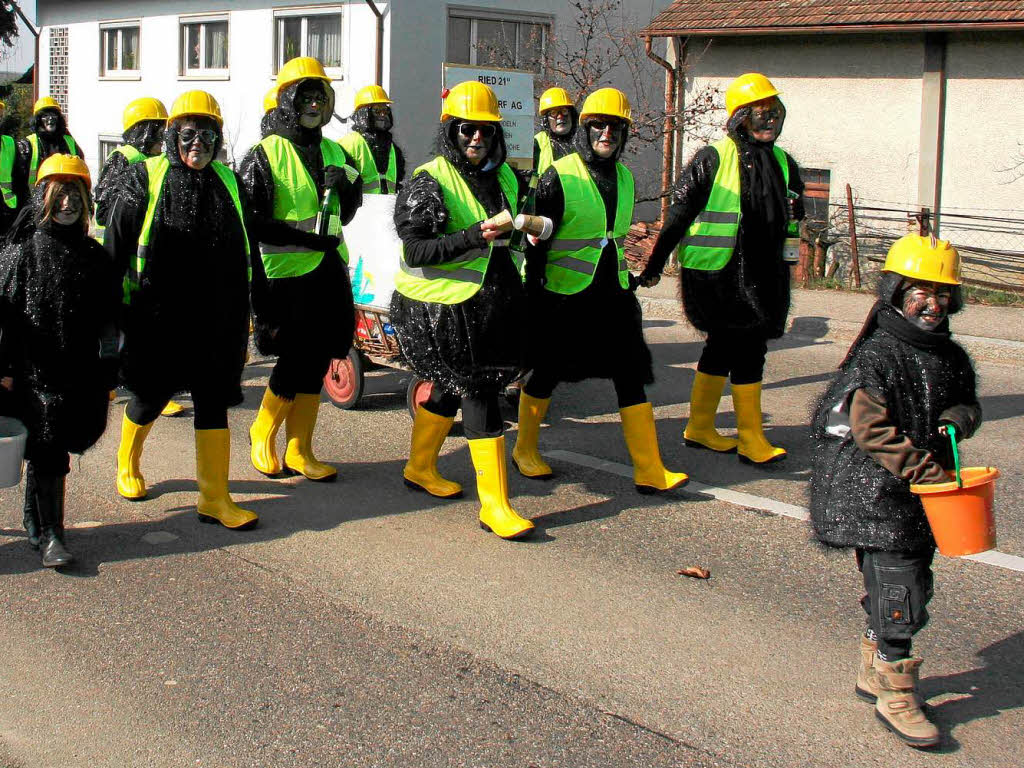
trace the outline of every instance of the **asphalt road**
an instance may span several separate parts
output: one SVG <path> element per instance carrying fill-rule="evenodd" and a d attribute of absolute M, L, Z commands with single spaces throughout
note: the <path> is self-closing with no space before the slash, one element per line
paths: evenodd
<path fill-rule="evenodd" d="M 547 483 L 510 477 L 515 506 L 542 530 L 534 542 L 506 543 L 477 528 L 475 496 L 443 504 L 406 490 L 399 479 L 410 432 L 401 373 L 375 371 L 362 409 L 346 412 L 323 404 L 317 440 L 322 457 L 339 465 L 340 480 L 331 485 L 265 479 L 247 464 L 247 432 L 269 370 L 262 360 L 247 368 L 246 403 L 232 412 L 234 498 L 261 514 L 261 527 L 241 534 L 196 524 L 192 419 L 160 419 L 147 444 L 143 465 L 152 496 L 139 504 L 121 501 L 112 488 L 121 407 L 114 405 L 108 435 L 73 467 L 68 488 L 69 543 L 81 560 L 70 573 L 43 572 L 20 527 L 21 489 L 0 491 L 0 767 L 349 766 L 536 768 L 667 766 L 1014 766 L 1024 722 L 1024 573 L 979 562 L 938 557 L 932 620 L 915 647 L 926 659 L 921 687 L 945 736 L 938 756 L 900 746 L 853 694 L 860 616 L 858 577 L 850 554 L 824 551 L 809 540 L 806 523 L 764 509 L 806 505 L 809 458 L 807 415 L 847 345 L 807 324 L 772 348 L 766 374 L 765 407 L 770 437 L 790 449 L 788 462 L 766 470 L 682 447 L 680 435 L 700 340 L 678 322 L 654 319 L 647 323 L 659 379 L 651 391 L 665 461 L 707 486 L 760 497 L 736 504 L 689 490 L 642 498 L 618 472 L 628 462 L 611 386 L 598 381 L 559 389 L 540 440 L 559 476 Z M 1024 558 L 1021 435 L 1024 407 L 1019 360 L 978 363 L 986 424 L 966 448 L 967 463 L 999 466 L 998 551 Z M 472 489 L 467 446 L 457 431 L 446 443 L 441 471 Z M 709 582 L 679 577 L 675 571 L 696 563 L 712 570 Z M 727 397 L 721 427 L 734 427 Z"/>

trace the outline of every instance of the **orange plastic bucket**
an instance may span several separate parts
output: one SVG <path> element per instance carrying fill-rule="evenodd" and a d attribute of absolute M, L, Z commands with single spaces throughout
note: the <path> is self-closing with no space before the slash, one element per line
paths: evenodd
<path fill-rule="evenodd" d="M 993 510 L 995 479 L 999 477 L 999 470 L 992 467 L 969 467 L 960 469 L 962 486 L 958 486 L 955 474 L 950 472 L 952 480 L 948 483 L 911 485 L 911 491 L 919 495 L 939 550 L 942 555 L 953 557 L 975 554 L 994 548 L 996 543 L 995 525 Z"/>

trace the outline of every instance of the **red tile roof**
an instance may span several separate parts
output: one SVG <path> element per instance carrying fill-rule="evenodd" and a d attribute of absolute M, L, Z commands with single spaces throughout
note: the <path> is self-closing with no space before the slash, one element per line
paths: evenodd
<path fill-rule="evenodd" d="M 727 35 L 777 33 L 806 33 L 826 31 L 902 30 L 945 29 L 952 27 L 987 28 L 1007 28 L 1024 24 L 1024 0 L 675 0 L 640 33 L 645 36 L 680 36 L 696 34 Z"/>

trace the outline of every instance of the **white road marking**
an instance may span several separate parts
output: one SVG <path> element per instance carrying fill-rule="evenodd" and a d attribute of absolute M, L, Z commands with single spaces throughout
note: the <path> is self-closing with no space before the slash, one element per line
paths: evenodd
<path fill-rule="evenodd" d="M 690 482 L 680 492 L 694 492 L 710 496 L 722 501 L 742 507 L 762 511 L 803 521 L 809 520 L 809 512 L 807 508 L 755 495 L 708 485 L 695 481 L 691 478 Z M 625 478 L 632 479 L 633 471 L 631 466 L 570 451 L 553 450 L 545 452 L 545 456 L 570 463 L 594 469 Z M 962 558 L 1017 572 L 1024 572 L 1024 557 L 992 550 L 978 554 L 966 556 Z"/>

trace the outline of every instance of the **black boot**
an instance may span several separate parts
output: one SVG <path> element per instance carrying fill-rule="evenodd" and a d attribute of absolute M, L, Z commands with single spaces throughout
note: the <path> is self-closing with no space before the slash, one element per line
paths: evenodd
<path fill-rule="evenodd" d="M 37 472 L 35 477 L 37 502 L 42 528 L 40 543 L 43 566 L 53 568 L 70 564 L 74 558 L 66 549 L 64 543 L 64 504 L 65 476 L 46 476 Z"/>
<path fill-rule="evenodd" d="M 36 494 L 35 471 L 32 463 L 27 461 L 25 474 L 26 480 L 23 524 L 26 531 L 29 545 L 34 549 L 38 550 L 40 545 L 40 522 Z"/>

